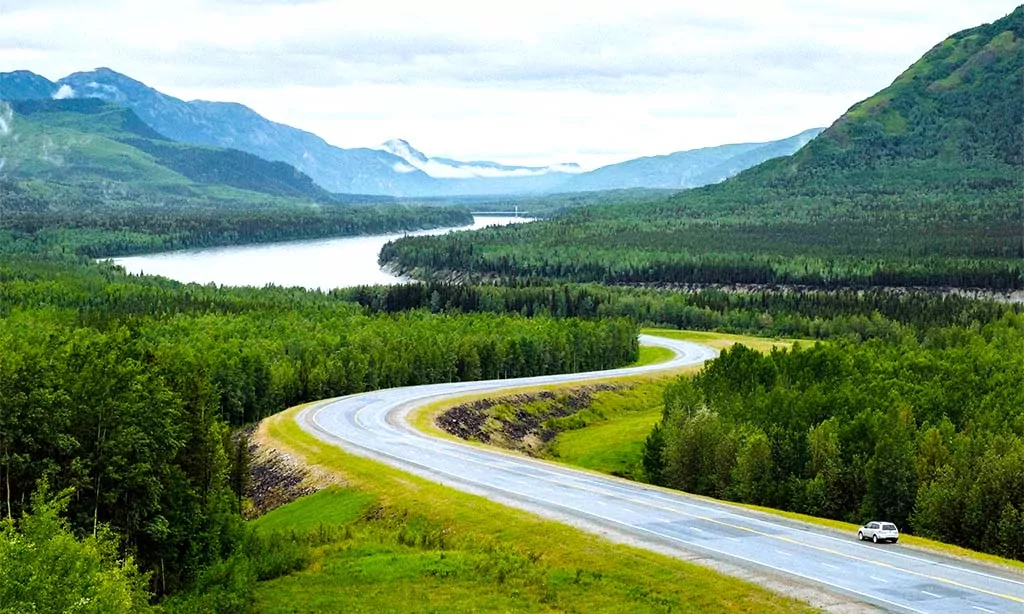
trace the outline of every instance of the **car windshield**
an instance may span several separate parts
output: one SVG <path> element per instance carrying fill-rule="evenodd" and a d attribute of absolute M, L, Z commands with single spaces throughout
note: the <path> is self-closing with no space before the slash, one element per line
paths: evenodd
<path fill-rule="evenodd" d="M 892 524 L 883 524 L 882 527 L 883 530 L 891 531 L 895 531 L 896 530 L 896 526 Z"/>

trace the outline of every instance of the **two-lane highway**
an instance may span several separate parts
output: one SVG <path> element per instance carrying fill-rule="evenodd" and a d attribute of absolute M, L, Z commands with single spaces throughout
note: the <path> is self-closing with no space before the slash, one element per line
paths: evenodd
<path fill-rule="evenodd" d="M 442 483 L 594 530 L 605 530 L 660 551 L 694 554 L 770 573 L 779 573 L 889 610 L 911 612 L 962 613 L 1024 612 L 1024 577 L 1012 571 L 979 566 L 949 557 L 898 546 L 876 546 L 824 529 L 695 497 L 427 435 L 409 427 L 406 418 L 412 409 L 441 398 L 533 385 L 582 381 L 677 368 L 714 358 L 716 350 L 692 343 L 643 335 L 643 344 L 666 347 L 677 353 L 672 362 L 601 372 L 431 385 L 376 391 L 320 402 L 299 413 L 298 421 L 307 431 L 326 441 Z"/>

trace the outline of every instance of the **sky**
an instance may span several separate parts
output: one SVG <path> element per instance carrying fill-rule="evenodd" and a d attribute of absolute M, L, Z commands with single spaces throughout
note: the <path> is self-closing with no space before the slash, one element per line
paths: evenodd
<path fill-rule="evenodd" d="M 27 69 L 54 80 L 71 73 L 106 66 L 178 98 L 240 102 L 273 120 L 314 132 L 339 147 L 375 147 L 392 138 L 402 138 L 430 156 L 536 165 L 575 162 L 587 169 L 636 157 L 728 143 L 774 140 L 834 122 L 848 107 L 882 89 L 934 45 L 955 32 L 998 19 L 1015 9 L 1017 1 L 985 0 L 730 1 L 560 0 L 502 2 L 431 0 L 404 1 L 384 0 L 0 0 L 0 72 Z"/>

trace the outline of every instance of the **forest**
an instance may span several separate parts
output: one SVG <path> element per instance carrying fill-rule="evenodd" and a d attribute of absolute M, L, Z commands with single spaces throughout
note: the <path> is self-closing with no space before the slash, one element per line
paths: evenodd
<path fill-rule="evenodd" d="M 154 195 L 145 191 L 118 193 L 116 199 L 104 198 L 102 186 L 64 186 L 59 184 L 16 181 L 0 177 L 0 251 L 45 253 L 55 251 L 97 258 L 205 247 L 410 231 L 431 228 L 470 225 L 473 219 L 467 208 L 446 206 L 426 207 L 393 204 L 325 203 L 301 203 L 276 201 L 239 203 L 229 199 L 211 202 L 188 195 L 153 203 Z"/>
<path fill-rule="evenodd" d="M 740 346 L 725 351 L 694 378 L 681 378 L 665 389 L 663 419 L 646 440 L 644 455 L 645 472 L 653 482 L 701 494 L 858 523 L 874 518 L 892 519 L 903 531 L 1024 561 L 1024 354 L 1024 316 L 1009 312 L 987 323 L 932 328 L 917 336 L 905 333 L 896 342 L 839 340 L 810 344 L 799 343 L 790 350 L 776 349 L 766 356 Z"/>
<path fill-rule="evenodd" d="M 131 554 L 139 570 L 149 575 L 149 589 L 160 595 L 187 587 L 204 568 L 230 555 L 243 537 L 239 513 L 245 445 L 232 436 L 232 429 L 305 401 L 391 386 L 608 368 L 631 362 L 637 355 L 636 325 L 627 319 L 582 320 L 491 314 L 433 314 L 426 310 L 374 315 L 358 305 L 323 294 L 296 289 L 232 289 L 180 284 L 161 279 L 128 277 L 112 267 L 45 257 L 19 256 L 0 259 L 0 423 L 0 516 L 16 519 L 31 510 L 32 492 L 69 493 L 60 500 L 71 535 L 93 535 L 107 531 L 117 536 L 118 552 Z M 44 514 L 49 503 L 38 504 Z"/>
<path fill-rule="evenodd" d="M 332 291 L 333 295 L 358 303 L 374 311 L 390 313 L 410 309 L 469 313 L 482 312 L 591 318 L 626 317 L 644 325 L 780 337 L 823 339 L 832 337 L 897 339 L 904 333 L 918 334 L 931 328 L 991 321 L 1020 309 L 1011 302 L 999 299 L 999 295 L 973 297 L 965 295 L 924 290 L 883 289 L 821 291 L 807 288 L 649 287 L 622 287 L 593 284 L 562 284 L 539 280 L 506 285 L 473 285 L 445 282 L 427 282 L 388 286 L 358 287 Z"/>
<path fill-rule="evenodd" d="M 1003 290 L 1022 288 L 1024 241 L 1021 237 L 1018 197 L 1024 186 L 1013 168 L 1006 166 L 998 178 L 976 180 L 957 172 L 968 188 L 955 184 L 922 186 L 925 176 L 865 190 L 863 183 L 836 187 L 831 177 L 784 194 L 743 179 L 745 174 L 723 184 L 691 190 L 659 204 L 628 207 L 604 206 L 573 210 L 553 220 L 484 230 L 473 236 L 406 237 L 385 246 L 380 261 L 419 278 L 512 281 L 538 279 L 625 285 L 646 284 L 737 284 L 802 285 L 824 288 L 895 286 L 914 287 L 976 287 Z"/>

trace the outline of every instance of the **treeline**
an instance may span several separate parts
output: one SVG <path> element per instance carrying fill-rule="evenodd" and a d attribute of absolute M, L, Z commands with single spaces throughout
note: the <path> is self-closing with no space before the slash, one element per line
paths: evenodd
<path fill-rule="evenodd" d="M 1023 256 L 1019 214 L 1014 218 L 984 221 L 903 223 L 895 225 L 885 221 L 857 223 L 744 222 L 656 219 L 590 219 L 573 213 L 556 220 L 440 237 L 407 237 L 385 245 L 380 260 L 404 273 L 427 279 L 456 277 L 461 279 L 512 282 L 535 279 L 612 284 L 735 284 L 802 285 L 825 289 L 884 287 L 975 287 L 1002 290 L 1022 288 Z"/>
<path fill-rule="evenodd" d="M 639 323 L 683 329 L 710 330 L 771 336 L 817 338 L 848 336 L 860 339 L 877 338 L 895 340 L 908 331 L 924 331 L 931 328 L 989 322 L 1021 309 L 1016 305 L 933 291 L 869 290 L 820 291 L 805 289 L 645 288 L 610 287 L 593 284 L 552 284 L 540 280 L 512 285 L 471 285 L 441 282 L 351 288 L 334 291 L 332 295 L 354 301 L 376 312 L 394 313 L 410 309 L 428 309 L 434 312 L 481 312 L 590 318 L 627 317 Z"/>
<path fill-rule="evenodd" d="M 0 490 L 0 516 L 18 518 L 25 512 L 37 483 L 44 479 L 54 493 L 73 488 L 64 513 L 74 534 L 85 535 L 108 526 L 120 539 L 120 555 L 133 554 L 141 571 L 151 574 L 150 589 L 165 595 L 185 587 L 206 567 L 230 555 L 243 538 L 238 511 L 245 460 L 245 444 L 231 439 L 231 427 L 250 422 L 300 402 L 389 386 L 483 378 L 513 377 L 618 366 L 636 359 L 636 326 L 627 320 L 586 321 L 491 314 L 368 313 L 361 307 L 324 294 L 293 289 L 227 289 L 176 284 L 166 280 L 127 277 L 106 265 L 71 265 L 56 259 L 6 258 L 0 266 Z"/>
<path fill-rule="evenodd" d="M 663 418 L 645 443 L 644 466 L 651 481 L 691 492 L 858 523 L 873 519 L 891 519 L 904 531 L 1024 561 L 1024 323 L 1021 314 L 1008 314 L 991 324 L 930 329 L 921 339 L 906 334 L 896 343 L 838 341 L 760 354 L 741 346 L 725 351 L 692 380 L 683 378 L 666 388 Z"/>
<path fill-rule="evenodd" d="M 0 241 L 0 250 L 60 251 L 91 257 L 109 257 L 141 253 L 216 246 L 399 232 L 450 226 L 464 226 L 472 223 L 472 217 L 465 208 L 395 205 L 346 205 L 334 203 L 299 205 L 262 205 L 249 208 L 198 206 L 187 201 L 156 206 L 52 207 L 50 197 L 36 197 L 27 189 L 9 183 L 7 193 L 0 181 L 0 231 L 8 234 L 10 241 Z"/>

